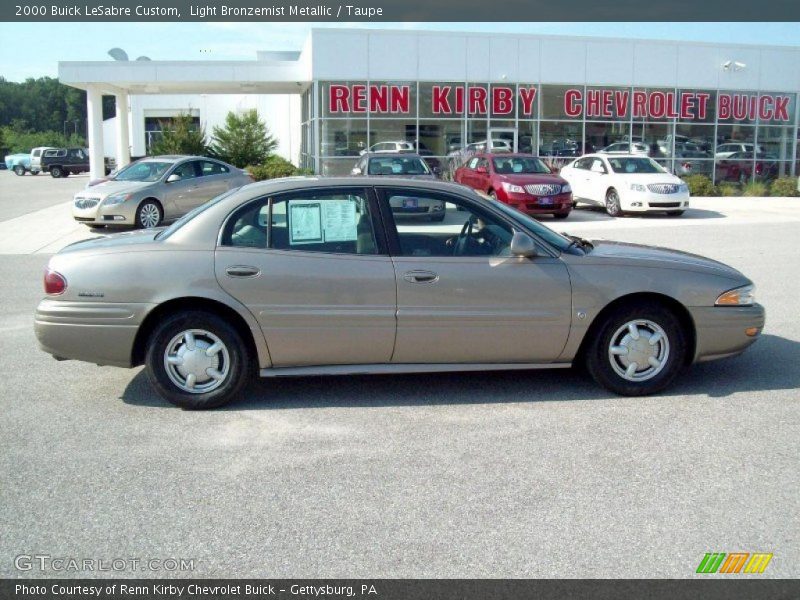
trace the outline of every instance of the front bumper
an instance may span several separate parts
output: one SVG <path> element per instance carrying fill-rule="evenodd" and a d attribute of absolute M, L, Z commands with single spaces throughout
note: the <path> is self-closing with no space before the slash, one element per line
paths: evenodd
<path fill-rule="evenodd" d="M 132 351 L 139 326 L 155 304 L 116 304 L 100 302 L 76 302 L 47 299 L 40 301 L 35 313 L 34 329 L 41 349 L 59 359 L 74 359 L 98 364 L 125 367 L 132 367 Z"/>
<path fill-rule="evenodd" d="M 135 221 L 135 207 L 132 203 L 128 201 L 109 206 L 104 206 L 102 200 L 98 200 L 96 204 L 87 203 L 79 204 L 78 200 L 73 201 L 72 212 L 73 217 L 76 221 L 87 224 L 106 225 L 134 225 Z"/>
<path fill-rule="evenodd" d="M 759 338 L 765 324 L 765 308 L 758 303 L 751 306 L 740 306 L 689 307 L 689 311 L 695 324 L 696 334 L 696 349 L 694 358 L 695 362 L 701 362 L 739 355 Z M 755 335 L 748 335 L 747 329 L 756 329 Z"/>
<path fill-rule="evenodd" d="M 671 194 L 658 194 L 650 192 L 636 192 L 628 189 L 627 193 L 622 194 L 620 201 L 622 210 L 626 212 L 652 212 L 661 211 L 684 210 L 688 209 L 690 197 L 688 192 L 683 192 Z"/>
<path fill-rule="evenodd" d="M 528 194 L 508 193 L 501 195 L 498 192 L 498 199 L 521 212 L 532 215 L 539 214 L 569 213 L 572 209 L 573 198 L 572 193 L 560 194 L 548 197 L 539 197 Z"/>

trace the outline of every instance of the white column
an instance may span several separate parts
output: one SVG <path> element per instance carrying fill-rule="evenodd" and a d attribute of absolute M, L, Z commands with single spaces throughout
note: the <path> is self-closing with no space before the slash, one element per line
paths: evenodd
<path fill-rule="evenodd" d="M 102 100 L 102 95 L 99 89 L 89 85 L 87 89 L 87 117 L 88 123 L 87 140 L 89 148 L 90 168 L 90 179 L 96 179 L 105 176 L 104 159 L 103 137 Z"/>
<path fill-rule="evenodd" d="M 130 163 L 129 109 L 129 97 L 127 91 L 116 93 L 116 152 L 115 156 L 116 162 L 116 167 L 120 168 Z"/>

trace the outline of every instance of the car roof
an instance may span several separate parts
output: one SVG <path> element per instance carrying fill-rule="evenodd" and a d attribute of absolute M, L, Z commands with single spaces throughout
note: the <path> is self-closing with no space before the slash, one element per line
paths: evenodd
<path fill-rule="evenodd" d="M 519 152 L 515 153 L 505 152 L 500 153 L 477 153 L 473 156 L 485 157 L 488 158 L 492 158 L 496 157 L 501 158 L 517 157 L 524 158 L 539 158 L 535 157 L 531 154 Z"/>
<path fill-rule="evenodd" d="M 464 191 L 465 187 L 458 183 L 427 179 L 423 180 L 399 177 L 388 178 L 384 176 L 354 176 L 333 177 L 311 176 L 297 176 L 273 179 L 249 184 L 241 188 L 241 192 L 247 191 L 249 196 L 256 196 L 267 193 L 274 193 L 291 190 L 335 187 L 397 186 L 414 187 L 444 191 Z"/>

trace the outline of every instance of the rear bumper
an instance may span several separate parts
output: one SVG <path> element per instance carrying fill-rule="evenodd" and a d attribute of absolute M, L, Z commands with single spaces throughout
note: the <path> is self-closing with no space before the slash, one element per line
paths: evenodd
<path fill-rule="evenodd" d="M 146 304 L 116 304 L 97 302 L 72 302 L 44 299 L 36 309 L 34 327 L 36 336 L 42 350 L 60 359 L 74 359 L 98 364 L 125 367 L 132 367 L 132 352 L 139 326 L 154 305 Z"/>
<path fill-rule="evenodd" d="M 752 306 L 734 307 L 690 307 L 689 311 L 694 321 L 696 330 L 696 348 L 694 361 L 701 362 L 739 355 L 759 338 L 765 324 L 765 311 L 762 305 L 756 304 Z M 747 330 L 755 328 L 755 335 L 748 335 Z"/>

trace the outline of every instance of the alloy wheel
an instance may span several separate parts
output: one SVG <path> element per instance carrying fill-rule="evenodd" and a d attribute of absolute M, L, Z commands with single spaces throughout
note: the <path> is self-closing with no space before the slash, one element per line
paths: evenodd
<path fill-rule="evenodd" d="M 158 206 L 151 202 L 150 202 L 143 205 L 139 210 L 139 222 L 143 228 L 151 228 L 155 227 L 159 224 L 161 217 L 160 210 Z"/>
<path fill-rule="evenodd" d="M 612 190 L 607 194 L 606 201 L 606 209 L 608 214 L 612 216 L 618 216 L 622 213 L 619 198 L 617 192 Z"/>

